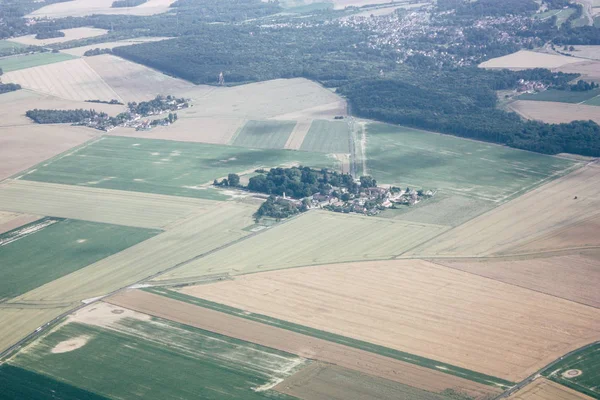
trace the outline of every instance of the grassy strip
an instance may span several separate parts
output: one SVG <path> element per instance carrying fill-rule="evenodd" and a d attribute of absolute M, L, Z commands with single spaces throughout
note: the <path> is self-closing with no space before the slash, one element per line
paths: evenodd
<path fill-rule="evenodd" d="M 499 387 L 506 389 L 515 385 L 515 383 L 498 378 L 415 355 L 366 342 L 292 323 L 273 318 L 259 314 L 249 313 L 242 310 L 191 296 L 164 288 L 151 288 L 141 289 L 148 292 L 217 311 L 291 331 L 313 337 L 344 345 L 384 356 L 435 370 L 483 384 Z"/>

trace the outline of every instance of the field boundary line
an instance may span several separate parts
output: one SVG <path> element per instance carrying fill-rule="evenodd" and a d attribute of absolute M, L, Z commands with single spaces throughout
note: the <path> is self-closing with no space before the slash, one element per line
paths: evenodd
<path fill-rule="evenodd" d="M 118 100 L 125 104 L 124 99 L 116 92 L 114 88 L 105 81 L 102 77 L 92 66 L 87 63 L 86 58 L 87 57 L 81 57 L 80 59 L 84 62 L 87 67 L 95 74 L 97 78 L 109 88 L 116 96 Z"/>

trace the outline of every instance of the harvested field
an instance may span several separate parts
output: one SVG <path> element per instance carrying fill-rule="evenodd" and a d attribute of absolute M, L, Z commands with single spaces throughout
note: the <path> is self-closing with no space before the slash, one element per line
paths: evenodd
<path fill-rule="evenodd" d="M 105 136 L 95 142 L 71 152 L 26 172 L 22 179 L 35 181 L 113 189 L 219 200 L 225 200 L 229 198 L 211 186 L 213 180 L 233 173 L 252 170 L 261 166 L 273 167 L 290 163 L 297 163 L 319 167 L 330 167 L 334 165 L 334 160 L 320 153 L 294 152 L 282 150 L 250 149 L 208 144 Z"/>
<path fill-rule="evenodd" d="M 14 212 L 0 211 L 0 235 L 24 225 L 28 224 L 41 218 L 40 216 L 17 213 Z"/>
<path fill-rule="evenodd" d="M 540 258 L 522 257 L 478 259 L 446 259 L 433 260 L 435 263 L 476 275 L 485 277 L 510 284 L 590 306 L 600 308 L 600 293 L 598 289 L 600 285 L 600 266 L 598 259 L 582 254 L 565 255 Z"/>
<path fill-rule="evenodd" d="M 279 328 L 244 319 L 142 291 L 128 291 L 113 296 L 107 300 L 112 304 L 220 334 L 315 360 L 321 361 L 425 390 L 439 392 L 449 389 L 465 392 L 477 398 L 483 398 L 493 393 L 500 393 L 499 389 L 469 381 L 464 379 L 375 354 Z"/>
<path fill-rule="evenodd" d="M 225 144 L 229 143 L 234 134 L 243 126 L 245 120 L 237 118 L 221 118 L 221 119 L 205 117 L 199 118 L 188 118 L 179 111 L 177 123 L 167 126 L 158 126 L 149 131 L 137 131 L 133 129 L 123 127 L 112 130 L 109 135 L 128 137 L 133 137 L 153 139 L 160 139 L 187 142 L 193 142 L 217 144 Z"/>
<path fill-rule="evenodd" d="M 560 362 L 542 372 L 542 375 L 551 380 L 573 389 L 579 392 L 584 393 L 596 399 L 600 398 L 600 343 L 595 344 L 580 350 L 568 356 L 561 359 Z"/>
<path fill-rule="evenodd" d="M 232 145 L 236 146 L 253 148 L 274 149 L 283 149 L 296 124 L 295 122 L 289 121 L 256 121 L 252 120 L 247 122 L 232 140 Z"/>
<path fill-rule="evenodd" d="M 577 223 L 582 223 L 598 216 L 600 212 L 600 188 L 598 184 L 600 177 L 600 165 L 589 164 L 584 167 L 532 191 L 468 222 L 407 253 L 406 256 L 481 256 L 495 254 L 511 254 L 516 252 L 511 249 L 557 231 Z"/>
<path fill-rule="evenodd" d="M 68 311 L 72 307 L 59 306 L 43 308 L 37 308 L 25 305 L 18 307 L 6 307 L 3 303 L 0 307 L 0 352 L 7 349 L 46 323 Z M 1 386 L 4 390 L 5 386 Z"/>
<path fill-rule="evenodd" d="M 9 127 L 13 129 L 15 140 L 20 136 L 31 137 L 27 133 L 29 129 L 43 129 L 48 132 L 58 129 L 63 130 L 77 129 L 81 132 L 80 136 L 91 137 L 89 133 L 100 133 L 94 129 L 70 127 L 66 124 L 40 126 L 25 116 L 27 110 L 38 108 L 39 109 L 54 109 L 58 110 L 77 109 L 86 109 L 92 107 L 96 110 L 104 112 L 110 115 L 117 114 L 125 110 L 126 106 L 97 103 L 93 104 L 81 101 L 75 101 L 63 99 L 53 96 L 36 92 L 26 89 L 6 93 L 0 96 L 0 128 Z M 23 126 L 27 126 L 27 129 L 19 129 Z M 36 146 L 33 141 L 30 146 Z M 40 140 L 43 135 L 39 134 Z"/>
<path fill-rule="evenodd" d="M 522 389 L 507 398 L 509 400 L 592 400 L 592 398 L 576 391 L 543 378 L 538 378 Z"/>
<path fill-rule="evenodd" d="M 390 400 L 406 399 L 419 400 L 444 400 L 448 397 L 435 393 L 418 389 L 389 380 L 380 378 L 337 366 L 315 362 L 305 367 L 300 371 L 289 377 L 275 387 L 274 390 L 300 399 L 311 400 L 363 400 L 367 399 Z"/>
<path fill-rule="evenodd" d="M 36 39 L 34 35 L 29 35 L 12 38 L 10 40 L 24 45 L 39 46 L 47 46 L 52 44 L 66 42 L 68 41 L 95 37 L 107 34 L 108 30 L 88 27 L 78 27 L 80 28 L 64 29 L 60 31 L 66 35 L 62 37 L 43 39 Z"/>
<path fill-rule="evenodd" d="M 204 299 L 256 313 L 413 354 L 511 381 L 519 381 L 566 353 L 598 339 L 600 326 L 600 310 L 418 260 L 404 260 L 330 265 L 239 276 L 235 280 L 182 288 L 182 292 Z"/>
<path fill-rule="evenodd" d="M 84 317 L 91 323 L 69 321 L 32 344 L 25 351 L 18 354 L 9 361 L 10 365 L 31 371 L 108 398 L 161 400 L 166 398 L 216 400 L 225 398 L 251 400 L 270 398 L 289 399 L 267 389 L 273 385 L 291 375 L 307 361 L 290 354 L 193 328 L 169 321 L 152 319 L 148 316 L 105 304 L 96 304 L 77 313 L 85 312 L 91 315 Z M 83 337 L 88 339 L 85 345 L 73 351 L 57 354 L 52 351 L 61 343 Z M 103 315 L 106 311 L 111 315 L 109 324 L 104 326 Z"/>
<path fill-rule="evenodd" d="M 338 121 L 316 120 L 313 121 L 300 149 L 304 151 L 311 151 L 329 153 L 350 153 L 350 139 L 351 141 L 350 129 L 346 121 Z"/>
<path fill-rule="evenodd" d="M 568 73 L 576 73 L 581 74 L 580 79 L 584 79 L 590 81 L 600 82 L 600 61 L 591 61 L 587 60 L 587 61 L 578 62 L 578 63 L 564 65 L 556 69 L 556 71 Z"/>
<path fill-rule="evenodd" d="M 90 57 L 85 58 L 85 62 L 97 73 L 104 82 L 114 90 L 125 103 L 135 101 L 137 102 L 150 100 L 158 95 L 177 95 L 184 91 L 194 88 L 194 85 L 185 81 L 171 77 L 141 65 L 110 55 L 102 55 L 98 56 Z"/>
<path fill-rule="evenodd" d="M 341 111 L 340 107 L 345 109 L 345 101 L 338 95 L 316 83 L 302 78 L 293 79 L 279 79 L 231 87 L 219 87 L 199 86 L 187 92 L 179 92 L 180 96 L 192 98 L 194 107 L 182 111 L 180 117 L 184 115 L 191 117 L 233 117 L 259 120 L 272 119 L 287 121 L 305 119 L 328 118 L 320 115 Z M 94 57 L 89 60 L 98 59 Z"/>
<path fill-rule="evenodd" d="M 147 2 L 135 7 L 129 7 L 111 8 L 113 0 L 73 0 L 71 1 L 51 4 L 36 10 L 26 16 L 26 18 L 48 18 L 52 19 L 70 17 L 81 17 L 95 14 L 116 15 L 136 15 L 143 16 L 159 14 L 168 11 L 169 7 L 175 0 L 148 0 Z"/>
<path fill-rule="evenodd" d="M 0 158 L 2 162 L 0 166 L 0 179 L 4 179 L 34 165 L 50 158 L 73 147 L 81 144 L 97 136 L 97 132 L 86 128 L 61 125 L 40 125 L 36 126 L 8 127 L 0 127 Z"/>
<path fill-rule="evenodd" d="M 561 67 L 567 64 L 571 64 L 583 61 L 584 60 L 578 58 L 537 52 L 524 50 L 522 50 L 512 54 L 488 60 L 480 64 L 479 67 L 491 69 L 504 68 L 515 70 L 537 68 L 547 68 L 549 69 Z"/>
<path fill-rule="evenodd" d="M 227 273 L 235 275 L 269 270 L 347 261 L 382 259 L 388 259 L 409 249 L 446 230 L 443 226 L 414 223 L 356 215 L 352 215 L 315 210 L 301 215 L 272 228 L 265 232 L 236 244 L 224 251 L 220 251 L 155 278 L 159 280 L 189 280 L 211 274 Z"/>
<path fill-rule="evenodd" d="M 347 20 L 355 17 L 366 18 L 383 16 L 391 14 L 396 10 L 400 9 L 407 10 L 411 10 L 432 4 L 427 2 L 418 3 L 408 4 L 396 6 L 391 6 L 374 8 L 363 11 L 358 12 L 349 16 L 344 17 L 340 18 L 343 20 Z"/>
<path fill-rule="evenodd" d="M 133 192 L 91 188 L 73 185 L 65 185 L 19 180 L 9 180 L 0 184 L 0 209 L 44 215 L 143 228 L 163 229 L 192 214 L 208 210 L 214 207 L 215 203 L 202 200 Z"/>
<path fill-rule="evenodd" d="M 252 214 L 257 210 L 255 206 L 229 202 L 217 204 L 212 208 L 189 218 L 163 233 L 61 278 L 51 282 L 14 299 L 11 303 L 28 304 L 51 304 L 56 302 L 65 303 L 77 302 L 86 299 L 105 295 L 113 291 L 141 280 L 207 253 L 249 234 L 242 229 L 253 223 Z"/>
<path fill-rule="evenodd" d="M 66 53 L 78 57 L 84 57 L 84 53 L 89 50 L 98 49 L 112 49 L 116 47 L 132 45 L 137 44 L 150 42 L 154 42 L 171 39 L 172 38 L 166 37 L 138 37 L 130 39 L 126 39 L 118 41 L 98 43 L 90 45 L 83 46 L 66 49 L 61 50 L 62 53 Z"/>
<path fill-rule="evenodd" d="M 2 240 L 7 233 L 0 237 L 0 301 L 15 297 L 74 272 L 105 258 L 137 244 L 158 234 L 159 230 L 153 230 L 73 220 L 61 220 L 43 219 L 20 228 L 18 237 L 9 238 L 6 242 Z"/>
<path fill-rule="evenodd" d="M 47 53 L 40 53 L 20 55 L 0 58 L 0 67 L 3 71 L 5 73 L 28 68 L 70 60 L 74 58 L 73 56 L 67 54 L 46 52 Z"/>
<path fill-rule="evenodd" d="M 528 241 L 522 243 L 509 250 L 510 253 L 519 254 L 525 254 L 551 252 L 560 250 L 571 249 L 600 248 L 600 216 L 596 216 L 591 218 L 582 220 L 558 229 L 552 231 L 538 238 Z"/>
<path fill-rule="evenodd" d="M 573 47 L 576 49 L 573 51 L 561 51 L 567 53 L 579 58 L 598 60 L 600 61 L 600 45 L 578 45 Z"/>
<path fill-rule="evenodd" d="M 558 102 L 542 101 L 544 102 L 519 100 L 514 102 L 510 103 L 509 108 L 516 112 L 527 119 L 538 120 L 548 123 L 567 123 L 576 120 L 591 120 L 600 123 L 600 110 L 595 105 L 571 104 Z"/>
<path fill-rule="evenodd" d="M 312 123 L 312 120 L 298 120 L 296 124 L 283 148 L 287 149 L 294 150 L 299 150 L 307 134 Z"/>
<path fill-rule="evenodd" d="M 122 100 L 116 92 L 82 59 L 74 59 L 68 61 L 10 72 L 3 76 L 3 80 L 7 83 L 16 83 L 28 89 L 65 99 L 78 101 L 93 100 L 109 101 L 113 99 Z M 112 109 L 115 116 L 122 107 L 116 107 Z M 88 108 L 95 108 L 95 104 L 86 104 Z"/>

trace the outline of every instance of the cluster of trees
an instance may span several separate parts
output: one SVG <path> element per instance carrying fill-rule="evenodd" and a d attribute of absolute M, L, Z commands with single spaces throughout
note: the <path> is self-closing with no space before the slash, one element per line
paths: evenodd
<path fill-rule="evenodd" d="M 0 82 L 0 94 L 1 94 L 18 90 L 22 89 L 21 88 L 21 86 L 17 84 L 10 83 L 6 84 L 4 84 Z"/>
<path fill-rule="evenodd" d="M 162 112 L 166 110 L 174 111 L 178 109 L 178 105 L 183 105 L 184 108 L 188 106 L 187 100 L 183 98 L 177 98 L 171 95 L 165 96 L 158 95 L 153 99 L 149 101 L 144 101 L 139 103 L 135 102 L 129 102 L 127 105 L 130 112 L 135 114 L 139 114 L 143 116 L 146 116 Z"/>
<path fill-rule="evenodd" d="M 113 8 L 134 7 L 143 4 L 147 2 L 147 0 L 117 0 L 112 3 L 111 7 Z"/>
<path fill-rule="evenodd" d="M 580 92 L 593 90 L 599 87 L 600 87 L 599 83 L 591 82 L 587 82 L 583 80 L 578 80 L 576 84 L 570 85 L 565 85 L 557 87 L 557 89 L 567 90 Z"/>
<path fill-rule="evenodd" d="M 91 49 L 84 52 L 84 56 L 88 57 L 89 56 L 93 56 L 105 54 L 112 54 L 112 49 L 108 48 L 102 48 L 104 49 L 98 48 L 94 48 L 96 49 Z"/>
<path fill-rule="evenodd" d="M 51 31 L 40 32 L 36 34 L 35 38 L 38 39 L 45 39 L 56 38 L 65 37 L 65 33 L 61 31 L 55 30 L 49 30 Z"/>
<path fill-rule="evenodd" d="M 300 207 L 290 202 L 280 198 L 279 199 L 274 196 L 270 196 L 259 208 L 253 216 L 257 222 L 263 217 L 270 217 L 278 220 L 287 218 L 291 216 L 307 210 L 307 206 L 303 203 Z"/>
<path fill-rule="evenodd" d="M 213 183 L 214 186 L 220 186 L 239 187 L 240 185 L 240 176 L 234 173 L 230 173 L 227 178 L 223 179 L 224 180 L 218 181 L 216 178 Z"/>
<path fill-rule="evenodd" d="M 72 110 L 50 110 L 34 109 L 26 112 L 26 116 L 39 124 L 73 123 L 78 123 L 87 119 L 90 119 L 101 114 L 93 110 L 78 109 Z"/>
<path fill-rule="evenodd" d="M 109 101 L 101 100 L 85 100 L 85 102 L 94 103 L 106 104 L 119 105 L 123 105 L 123 103 L 118 100 L 114 99 L 113 99 Z"/>

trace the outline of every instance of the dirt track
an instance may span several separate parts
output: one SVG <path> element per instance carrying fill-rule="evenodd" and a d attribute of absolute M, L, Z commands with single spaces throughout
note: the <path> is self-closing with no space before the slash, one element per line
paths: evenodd
<path fill-rule="evenodd" d="M 120 293 L 105 300 L 112 304 L 154 316 L 171 320 L 214 332 L 305 357 L 322 361 L 426 390 L 439 392 L 449 388 L 466 392 L 477 398 L 483 398 L 489 394 L 500 393 L 500 390 L 463 379 L 382 356 L 263 324 L 258 323 L 142 291 L 135 290 Z"/>

